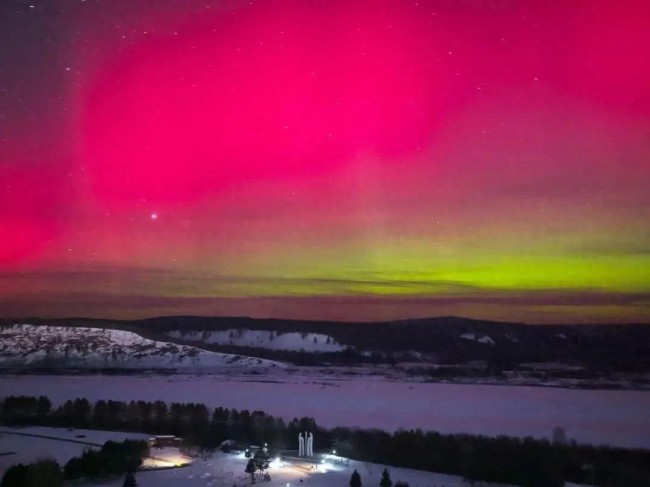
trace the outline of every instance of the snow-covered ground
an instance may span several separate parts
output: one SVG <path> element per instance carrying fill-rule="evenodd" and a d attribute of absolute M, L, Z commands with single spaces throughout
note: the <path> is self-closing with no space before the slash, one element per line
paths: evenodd
<path fill-rule="evenodd" d="M 85 449 L 93 447 L 87 445 L 33 436 L 23 436 L 26 435 L 38 435 L 98 444 L 100 445 L 109 440 L 120 441 L 127 439 L 147 439 L 150 435 L 135 433 L 99 431 L 78 429 L 72 430 L 60 428 L 38 427 L 12 428 L 0 426 L 0 476 L 10 466 L 19 463 L 27 464 L 35 461 L 40 458 L 47 457 L 53 458 L 62 465 L 72 458 L 81 455 Z"/>
<path fill-rule="evenodd" d="M 94 328 L 38 326 L 26 324 L 0 328 L 0 365 L 11 366 L 40 365 L 40 366 L 154 368 L 218 368 L 222 369 L 241 368 L 273 369 L 283 367 L 282 363 L 251 357 L 211 352 L 194 347 L 150 340 L 128 331 Z"/>
<path fill-rule="evenodd" d="M 530 436 L 549 439 L 555 426 L 566 428 L 567 436 L 581 443 L 650 448 L 650 391 L 596 390 L 449 384 L 405 382 L 366 378 L 336 380 L 283 374 L 258 378 L 210 375 L 138 376 L 0 376 L 0 396 L 20 394 L 49 396 L 56 405 L 73 398 L 128 400 L 136 399 L 204 403 L 210 407 L 221 406 L 240 409 L 259 410 L 290 420 L 295 417 L 310 416 L 326 427 L 343 426 L 395 430 L 399 428 L 419 428 L 447 433 L 462 432 L 489 435 Z"/>
<path fill-rule="evenodd" d="M 215 344 L 262 348 L 276 350 L 313 352 L 317 353 L 328 352 L 338 352 L 343 351 L 345 347 L 337 342 L 330 336 L 314 333 L 281 333 L 276 331 L 235 329 L 215 331 L 171 331 L 166 334 L 174 338 L 211 344 Z"/>
<path fill-rule="evenodd" d="M 247 461 L 243 454 L 225 454 L 219 452 L 206 461 L 199 460 L 187 467 L 178 469 L 136 473 L 136 479 L 139 487 L 156 487 L 160 486 L 179 487 L 226 487 L 250 485 L 250 477 L 244 472 Z M 337 463 L 330 461 L 315 468 L 305 462 L 275 460 L 269 470 L 271 481 L 266 483 L 259 478 L 256 485 L 275 487 L 285 486 L 296 487 L 303 486 L 320 487 L 347 486 L 354 468 L 361 474 L 363 485 L 369 486 L 378 485 L 384 466 L 370 463 L 352 461 Z M 425 487 L 440 486 L 451 487 L 470 486 L 460 477 L 416 470 L 387 467 L 393 481 L 401 480 L 409 483 L 410 487 Z M 118 479 L 112 482 L 97 484 L 106 487 L 120 487 L 123 479 Z M 474 483 L 475 487 L 493 486 L 498 484 Z"/>

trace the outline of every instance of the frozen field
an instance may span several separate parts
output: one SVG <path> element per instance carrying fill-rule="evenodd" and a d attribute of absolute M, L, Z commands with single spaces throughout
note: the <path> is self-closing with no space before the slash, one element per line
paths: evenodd
<path fill-rule="evenodd" d="M 208 405 L 251 410 L 259 409 L 286 419 L 311 415 L 323 426 L 344 426 L 393 430 L 400 428 L 419 428 L 447 433 L 463 432 L 488 435 L 531 436 L 548 439 L 555 425 L 566 428 L 567 436 L 583 443 L 650 448 L 650 391 L 615 391 L 479 385 L 463 385 L 398 382 L 374 379 L 330 380 L 287 376 L 260 378 L 176 375 L 172 376 L 0 376 L 0 396 L 16 394 L 49 396 L 55 404 L 74 398 L 130 400 L 135 399 L 204 403 Z"/>
<path fill-rule="evenodd" d="M 0 426 L 0 476 L 9 466 L 19 463 L 30 463 L 41 457 L 49 457 L 53 458 L 62 465 L 75 456 L 80 456 L 85 448 L 91 448 L 91 446 L 59 440 L 28 436 L 22 436 L 28 434 L 47 436 L 91 443 L 102 444 L 108 440 L 122 441 L 126 439 L 145 439 L 151 436 L 136 433 L 114 432 L 87 430 L 70 430 L 59 428 L 36 427 L 18 428 L 9 428 Z M 2 455 L 2 453 L 16 452 L 9 455 Z M 79 438 L 80 434 L 84 438 Z"/>

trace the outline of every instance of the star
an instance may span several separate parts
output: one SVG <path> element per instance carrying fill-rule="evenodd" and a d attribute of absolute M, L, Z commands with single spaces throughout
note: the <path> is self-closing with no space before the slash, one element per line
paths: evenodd
<path fill-rule="evenodd" d="M 155 212 L 153 212 L 152 214 L 151 212 L 150 219 L 155 221 L 156 220 L 158 219 L 158 214 Z"/>

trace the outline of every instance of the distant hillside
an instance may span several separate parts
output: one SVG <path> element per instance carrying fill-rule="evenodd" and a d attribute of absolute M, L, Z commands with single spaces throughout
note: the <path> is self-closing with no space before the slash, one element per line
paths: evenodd
<path fill-rule="evenodd" d="M 613 370 L 650 370 L 650 325 L 551 325 L 537 326 L 518 323 L 507 323 L 448 317 L 373 323 L 350 323 L 272 319 L 255 319 L 243 317 L 212 317 L 174 316 L 128 321 L 108 321 L 77 318 L 60 320 L 48 320 L 43 323 L 112 328 L 135 332 L 150 339 L 174 342 L 183 345 L 198 345 L 203 349 L 225 353 L 233 353 L 303 364 L 374 362 L 391 362 L 406 354 L 426 362 L 455 363 L 482 360 L 505 364 L 523 362 L 575 361 Z"/>
<path fill-rule="evenodd" d="M 213 369 L 251 368 L 268 369 L 284 366 L 282 364 L 258 358 L 212 352 L 186 345 L 150 340 L 131 332 L 119 330 L 96 328 L 52 326 L 38 326 L 27 324 L 21 324 L 0 328 L 0 367 L 31 366 L 35 367 L 118 368 L 184 369 L 188 368 Z"/>

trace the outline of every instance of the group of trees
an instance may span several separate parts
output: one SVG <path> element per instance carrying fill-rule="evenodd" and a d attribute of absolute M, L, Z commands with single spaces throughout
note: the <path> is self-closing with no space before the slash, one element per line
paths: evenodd
<path fill-rule="evenodd" d="M 0 417 L 4 420 L 20 420 L 22 419 L 29 420 L 33 418 L 40 418 L 47 417 L 51 410 L 51 401 L 46 396 L 41 396 L 37 398 L 29 396 L 11 396 L 2 401 L 0 409 Z"/>
<path fill-rule="evenodd" d="M 0 408 L 0 420 L 6 424 L 21 425 L 35 425 L 143 432 L 154 434 L 172 434 L 185 439 L 186 443 L 205 449 L 214 449 L 227 439 L 257 444 L 268 443 L 273 450 L 282 450 L 294 444 L 299 432 L 308 430 L 315 432 L 318 428 L 314 420 L 309 418 L 296 419 L 287 423 L 281 419 L 270 416 L 261 411 L 254 411 L 219 408 L 209 410 L 204 404 L 188 403 L 174 403 L 138 401 L 125 402 L 100 400 L 93 404 L 84 398 L 67 401 L 57 408 L 53 408 L 46 397 L 6 397 Z"/>
<path fill-rule="evenodd" d="M 106 477 L 127 472 L 133 472 L 142 464 L 142 458 L 148 454 L 148 445 L 146 441 L 138 440 L 126 440 L 122 442 L 107 441 L 100 450 L 94 450 L 88 449 L 83 452 L 82 456 L 73 458 L 67 462 L 64 468 L 64 474 L 67 479 L 92 478 Z"/>
<path fill-rule="evenodd" d="M 393 482 L 387 469 L 384 468 L 380 482 L 380 487 L 409 487 L 409 483 L 401 481 Z M 361 477 L 357 470 L 355 469 L 352 474 L 349 483 L 349 487 L 362 487 L 362 482 Z"/>
<path fill-rule="evenodd" d="M 8 397 L 0 405 L 0 421 L 10 424 L 31 424 L 142 432 L 154 434 L 174 434 L 201 449 L 214 449 L 227 439 L 246 444 L 267 445 L 276 452 L 295 445 L 299 431 L 314 432 L 315 450 L 336 449 L 339 455 L 352 459 L 463 476 L 469 480 L 481 480 L 518 485 L 551 487 L 560 486 L 566 481 L 603 486 L 616 485 L 637 486 L 650 485 L 650 451 L 588 446 L 526 438 L 488 437 L 469 435 L 446 435 L 418 430 L 388 432 L 345 428 L 321 429 L 311 417 L 286 422 L 261 412 L 221 408 L 209 409 L 203 404 L 132 401 L 128 403 L 118 401 L 98 401 L 93 405 L 83 398 L 67 402 L 54 409 L 46 398 Z"/>
<path fill-rule="evenodd" d="M 270 457 L 267 446 L 257 449 L 254 454 L 247 450 L 246 457 L 249 458 L 245 470 L 246 473 L 250 474 L 252 483 L 255 483 L 256 478 L 255 475 L 258 470 L 261 475 L 268 476 L 267 471 L 270 465 Z"/>
<path fill-rule="evenodd" d="M 0 483 L 0 487 L 40 487 L 46 485 L 50 487 L 62 487 L 64 483 L 64 475 L 60 467 L 57 462 L 51 459 L 43 459 L 28 465 L 19 464 L 11 467 L 4 474 Z"/>
<path fill-rule="evenodd" d="M 376 430 L 351 430 L 347 428 L 336 428 L 329 433 L 335 438 L 337 451 L 343 456 L 384 464 L 463 476 L 469 480 L 481 480 L 515 485 L 548 487 L 561 486 L 567 481 L 595 485 L 604 485 L 650 486 L 650 452 L 643 450 L 631 450 L 601 446 L 597 447 L 529 438 L 491 437 L 458 434 L 448 435 L 418 430 L 398 431 L 392 434 Z"/>
<path fill-rule="evenodd" d="M 141 465 L 142 459 L 148 452 L 148 445 L 146 441 L 126 440 L 122 442 L 107 441 L 100 450 L 85 450 L 81 456 L 70 459 L 62 469 L 54 459 L 42 459 L 28 465 L 20 464 L 10 467 L 0 481 L 0 487 L 41 487 L 46 485 L 50 487 L 62 487 L 65 480 L 88 479 L 103 478 L 128 472 L 124 482 L 124 487 L 136 487 L 135 479 L 132 473 Z"/>

